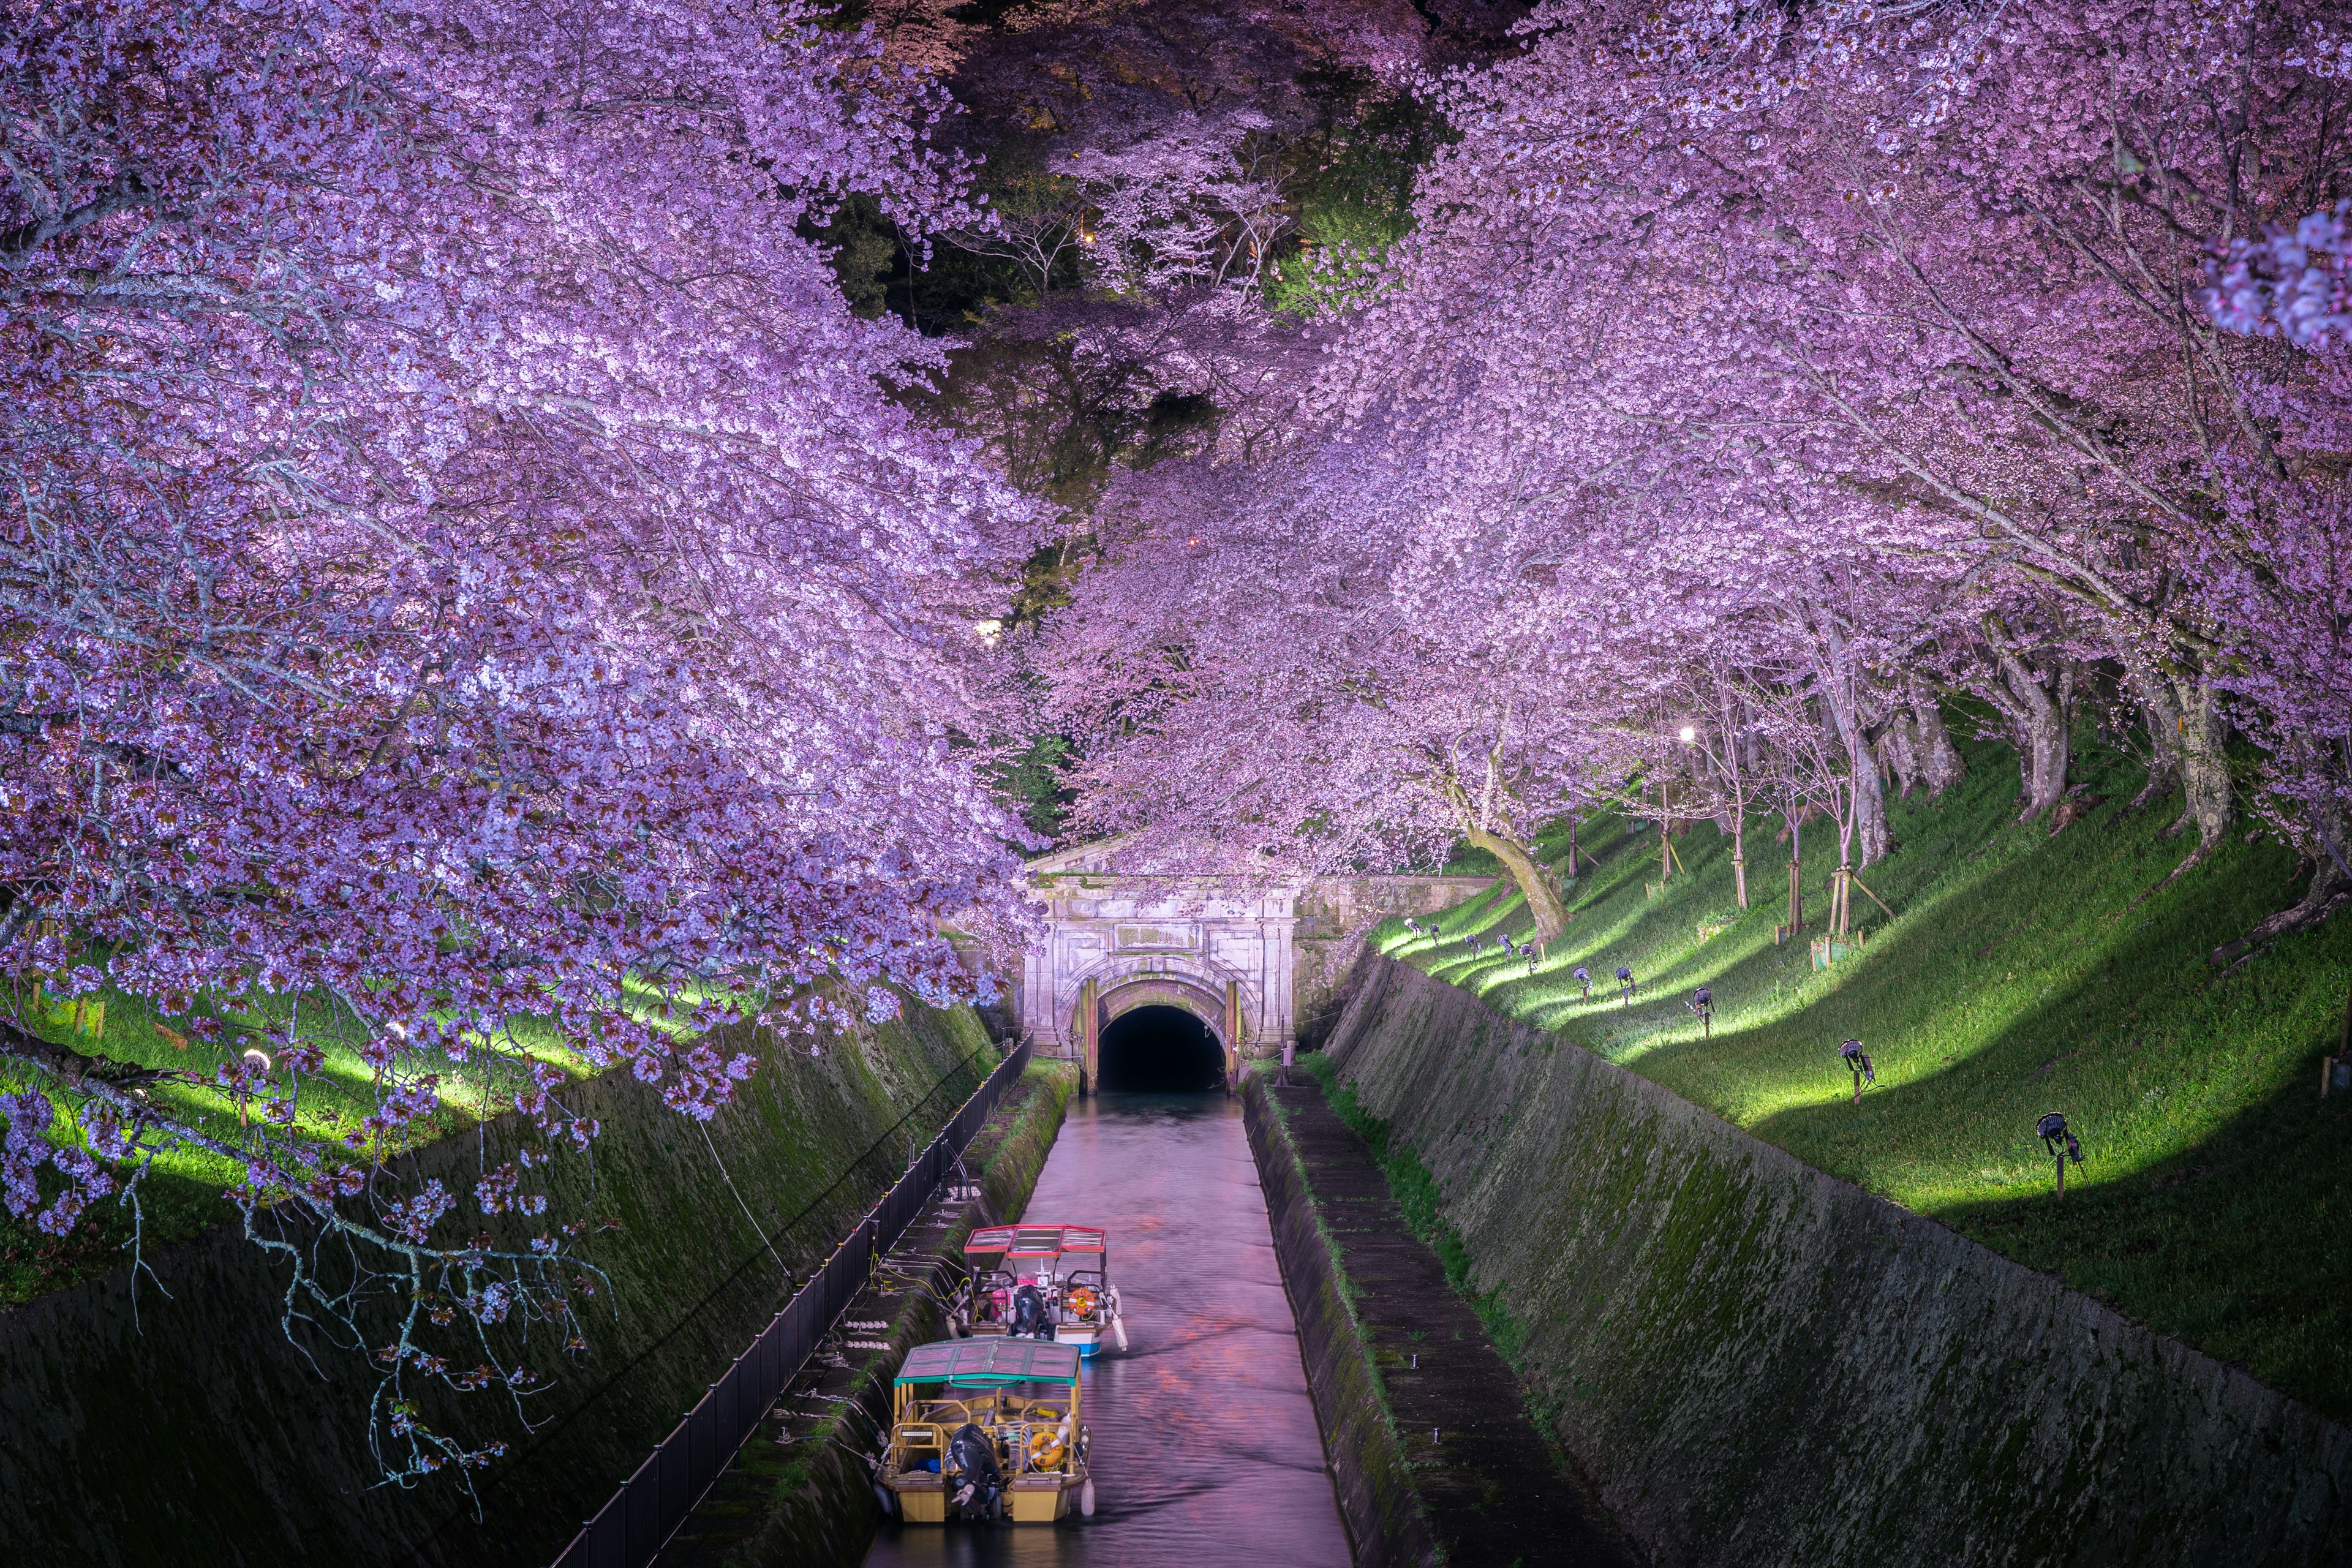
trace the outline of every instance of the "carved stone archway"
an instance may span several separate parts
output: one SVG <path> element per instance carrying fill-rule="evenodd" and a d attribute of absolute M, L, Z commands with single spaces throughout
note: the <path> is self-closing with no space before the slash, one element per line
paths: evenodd
<path fill-rule="evenodd" d="M 1096 1081 L 1100 1028 L 1114 1016 L 1148 1005 L 1177 1005 L 1205 1022 L 1225 1050 L 1230 1073 L 1246 1055 L 1272 1055 L 1325 1013 L 1361 931 L 1385 913 L 1426 912 L 1489 887 L 1488 879 L 1369 877 L 1317 884 L 1274 882 L 1234 875 L 1133 872 L 1112 869 L 1120 844 L 1112 840 L 1060 852 L 1030 862 L 1034 896 L 1045 908 L 1045 940 L 1022 955 L 1013 1006 L 1020 1029 L 1041 1053 L 1078 1061 L 1089 1092 Z"/>

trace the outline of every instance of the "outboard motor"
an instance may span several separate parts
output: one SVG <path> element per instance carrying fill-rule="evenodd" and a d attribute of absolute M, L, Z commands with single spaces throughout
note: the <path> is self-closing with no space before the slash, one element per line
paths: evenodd
<path fill-rule="evenodd" d="M 1055 1339 L 1055 1334 L 1042 1291 L 1035 1285 L 1022 1285 L 1015 1295 L 1013 1307 L 1013 1320 L 1008 1332 L 1014 1336 L 1024 1336 L 1045 1340 Z"/>
<path fill-rule="evenodd" d="M 968 1423 L 955 1430 L 948 1445 L 948 1467 L 955 1476 L 950 1503 L 966 1519 L 994 1518 L 1002 1488 L 1002 1475 L 990 1437 L 979 1426 Z"/>

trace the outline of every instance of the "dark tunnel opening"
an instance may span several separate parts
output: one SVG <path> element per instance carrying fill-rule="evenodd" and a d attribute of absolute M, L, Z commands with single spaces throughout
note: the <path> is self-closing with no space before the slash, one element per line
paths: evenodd
<path fill-rule="evenodd" d="M 1106 1090 L 1142 1092 L 1199 1092 L 1223 1086 L 1223 1053 L 1216 1037 L 1206 1024 L 1184 1009 L 1169 1005 L 1149 1005 L 1121 1015 L 1104 1027 L 1098 1043 L 1101 1088 Z"/>

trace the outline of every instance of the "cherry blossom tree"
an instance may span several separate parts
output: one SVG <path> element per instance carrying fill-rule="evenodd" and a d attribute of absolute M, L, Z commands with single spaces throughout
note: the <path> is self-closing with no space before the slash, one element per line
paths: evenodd
<path fill-rule="evenodd" d="M 913 226 L 970 222 L 961 161 L 927 145 L 945 99 L 795 8 L 144 4 L 9 6 L 0 304 L 9 394 L 0 439 L 12 501 L 1 528 L 0 948 L 19 1006 L 0 1026 L 8 1209 L 56 1233 L 100 1198 L 130 1203 L 159 1153 L 195 1150 L 224 1163 L 250 1233 L 295 1271 L 289 1300 L 375 1354 L 385 1373 L 374 1435 L 394 1479 L 492 1457 L 417 1421 L 402 1380 L 521 1389 L 520 1345 L 536 1335 L 576 1350 L 582 1215 L 493 1244 L 460 1215 L 543 1215 L 526 1169 L 404 1193 L 383 1169 L 471 1066 L 541 1130 L 534 1160 L 591 1139 L 533 1040 L 636 1073 L 688 1116 L 708 1120 L 754 1064 L 713 1032 L 755 1015 L 781 1024 L 976 994 L 939 931 L 943 918 L 1018 922 L 1013 825 L 950 739 L 976 698 L 972 624 L 1034 536 L 1037 510 L 887 393 L 937 373 L 940 353 L 892 324 L 856 321 L 797 224 L 854 185 Z M 138 999 L 185 1054 L 116 1061 L 52 1023 L 36 998 Z M 331 1052 L 373 1071 L 373 1110 L 351 1128 L 319 1110 Z M 321 1271 L 326 1242 L 370 1259 L 354 1278 Z"/>
<path fill-rule="evenodd" d="M 1573 668 L 1594 714 L 1650 714 L 1694 661 L 1761 672 L 1825 721 L 1854 865 L 1885 852 L 1877 765 L 1892 737 L 1948 781 L 1957 761 L 1919 671 L 1986 695 L 2019 740 L 2024 811 L 2051 813 L 2065 793 L 2076 687 L 2093 676 L 2130 694 L 2158 747 L 2146 799 L 2177 787 L 2200 863 L 2248 806 L 2228 755 L 2233 733 L 2255 740 L 2267 758 L 2255 808 L 2315 853 L 2334 835 L 2339 697 L 2301 650 L 2331 651 L 2332 536 L 2341 506 L 2343 218 L 2347 141 L 2333 21 L 2318 5 L 2120 6 L 2084 0 L 2024 15 L 1993 5 L 1755 7 L 1544 5 L 1517 54 L 1431 82 L 1428 98 L 1459 136 L 1423 171 L 1413 236 L 1389 254 L 1298 409 L 1311 483 L 1264 464 L 1252 480 L 1186 484 L 1159 524 L 1239 576 L 1264 524 L 1219 514 L 1237 492 L 1280 494 L 1296 517 L 1329 519 L 1286 557 L 1366 562 L 1326 606 L 1449 647 L 1502 635 L 1527 669 Z M 1240 620 L 1203 617 L 1263 659 L 1324 633 L 1291 616 Z M 1182 727 L 1174 681 L 1153 705 L 1153 734 Z M 1591 649 L 1585 630 L 1622 625 L 1634 602 L 1639 630 Z M 2292 605 L 2263 587 L 2300 556 Z M 1099 577 L 1105 605 L 1128 602 L 1124 569 Z M 2312 884 L 2328 908 L 2340 864 Z"/>

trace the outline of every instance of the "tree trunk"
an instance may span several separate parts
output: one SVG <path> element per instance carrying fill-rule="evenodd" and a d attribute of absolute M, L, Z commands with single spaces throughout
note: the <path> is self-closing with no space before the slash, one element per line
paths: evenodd
<path fill-rule="evenodd" d="M 2321 855 L 2303 898 L 2296 904 L 2266 919 L 2242 937 L 2217 947 L 2208 957 L 2212 967 L 2225 969 L 2284 937 L 2319 924 L 2339 910 L 2352 896 L 2352 882 L 2330 857 Z"/>
<path fill-rule="evenodd" d="M 1880 760 L 1897 785 L 1898 798 L 1906 798 L 1921 776 L 1915 721 L 1907 711 L 1898 708 L 1889 718 L 1874 748 Z"/>
<path fill-rule="evenodd" d="M 1495 856 L 1507 869 L 1525 898 L 1537 922 L 1536 942 L 1545 946 L 1563 935 L 1569 917 L 1565 905 L 1530 850 L 1508 837 L 1472 826 L 1465 830 L 1469 843 Z"/>
<path fill-rule="evenodd" d="M 2069 728 L 2064 699 L 2070 694 L 2070 683 L 2060 678 L 2055 697 L 2042 675 L 2031 668 L 2011 646 L 2005 629 L 1995 616 L 1986 615 L 1984 627 L 2008 701 L 1997 703 L 2017 728 L 2025 804 L 2019 820 L 2028 820 L 2054 806 L 2064 795 L 2069 761 Z"/>
<path fill-rule="evenodd" d="M 2352 823 L 2335 801 L 2323 794 L 2311 806 L 2313 836 L 2317 841 L 2317 860 L 2303 898 L 2294 905 L 2266 919 L 2245 936 L 2214 949 L 2208 960 L 2216 968 L 2230 968 L 2278 940 L 2319 924 L 2352 900 Z M 2308 763 L 2310 742 L 2300 742 Z M 2352 1030 L 2352 1015 L 2347 1016 L 2347 1030 Z"/>
<path fill-rule="evenodd" d="M 1666 811 L 1664 786 L 1661 785 L 1661 813 L 1659 827 L 1661 848 L 1661 887 L 1670 880 L 1672 873 L 1671 819 Z"/>
<path fill-rule="evenodd" d="M 2179 709 L 2180 771 L 2186 796 L 2185 812 L 2170 831 L 2177 833 L 2192 825 L 2198 829 L 2201 851 L 2209 851 L 2226 836 L 2234 818 L 2234 790 L 2226 758 L 2227 725 L 2221 714 L 2217 692 L 2209 685 L 2200 681 L 2176 685 Z"/>
<path fill-rule="evenodd" d="M 1883 791 L 1874 755 L 1862 724 L 1848 650 L 1832 616 L 1823 610 L 1815 616 L 1829 648 L 1830 667 L 1822 686 L 1836 736 L 1848 757 L 1854 798 L 1855 826 L 1859 834 L 1860 864 L 1867 866 L 1886 856 L 1891 845 Z"/>
<path fill-rule="evenodd" d="M 2152 762 L 2149 782 L 2134 805 L 2157 800 L 2176 778 L 2185 788 L 2184 812 L 2168 832 L 2177 835 L 2194 826 L 2200 836 L 2200 859 L 2225 837 L 2234 818 L 2234 786 L 2229 773 L 2226 752 L 2228 731 L 2215 689 L 2199 676 L 2175 677 L 2161 671 L 2126 649 L 2125 657 L 2128 682 L 2143 708 L 2161 763 Z"/>
<path fill-rule="evenodd" d="M 1880 773 L 1867 739 L 1850 703 L 1842 706 L 1833 702 L 1843 742 L 1848 754 L 1853 789 L 1855 825 L 1858 833 L 1860 865 L 1866 866 L 1885 858 L 1892 846 Z"/>
<path fill-rule="evenodd" d="M 1933 800 L 1962 777 L 1966 767 L 1942 719 L 1937 697 L 1916 679 L 1909 682 L 1910 712 L 1916 725 L 1921 773 Z"/>
<path fill-rule="evenodd" d="M 1732 837 L 1734 840 L 1734 854 L 1732 859 L 1738 904 L 1743 910 L 1750 906 L 1746 879 L 1746 868 L 1744 846 L 1745 809 L 1744 797 L 1736 797 L 1732 812 Z"/>
<path fill-rule="evenodd" d="M 2150 746 L 2146 784 L 2126 809 L 2136 813 L 2160 801 L 2179 783 L 2173 705 L 2151 668 L 2127 650 L 2123 657 L 2126 686 L 2141 711 Z"/>

